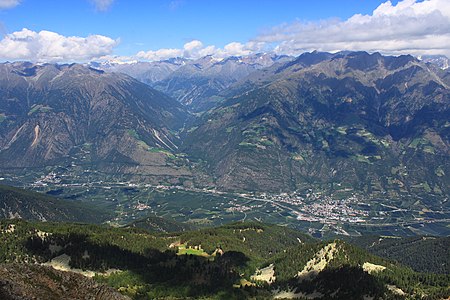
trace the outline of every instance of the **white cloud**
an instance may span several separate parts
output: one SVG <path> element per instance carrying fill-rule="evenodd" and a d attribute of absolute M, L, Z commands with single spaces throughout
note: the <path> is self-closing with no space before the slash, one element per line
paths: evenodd
<path fill-rule="evenodd" d="M 198 56 L 202 57 L 210 55 L 212 55 L 216 54 L 217 50 L 215 46 L 211 45 L 206 47 L 205 47 L 197 51 L 198 55 Z"/>
<path fill-rule="evenodd" d="M 95 6 L 96 10 L 101 11 L 103 12 L 108 10 L 112 4 L 113 4 L 114 0 L 90 0 Z"/>
<path fill-rule="evenodd" d="M 46 31 L 35 32 L 25 28 L 20 31 L 8 34 L 0 41 L 0 59 L 11 60 L 26 60 L 42 62 L 59 62 L 88 61 L 106 55 L 111 54 L 118 41 L 102 35 L 91 35 L 87 37 L 66 37 L 54 32 Z"/>
<path fill-rule="evenodd" d="M 210 54 L 218 59 L 230 56 L 239 56 L 272 50 L 281 54 L 297 55 L 303 52 L 315 50 L 333 52 L 343 50 L 362 50 L 372 52 L 378 51 L 387 54 L 411 54 L 415 55 L 434 54 L 443 54 L 450 57 L 450 0 L 403 0 L 394 5 L 389 1 L 380 4 L 370 15 L 356 14 L 346 20 L 332 19 L 313 22 L 297 22 L 280 25 L 246 43 L 238 42 L 231 42 L 221 48 L 214 45 L 205 45 L 202 41 L 196 40 L 189 41 L 179 48 L 165 48 L 157 50 L 141 51 L 135 55 L 127 57 L 113 56 L 115 59 L 156 61 L 176 57 L 196 59 Z M 50 31 L 35 32 L 27 29 L 6 35 L 0 42 L 0 59 L 16 60 L 20 59 L 38 61 L 83 61 L 110 57 L 118 41 L 101 35 L 93 35 L 86 37 L 66 37 Z M 107 9 L 115 0 L 90 0 L 101 10 Z M 7 3 L 19 3 L 21 0 L 0 0 L 0 8 Z"/>
<path fill-rule="evenodd" d="M 165 48 L 153 51 L 154 50 L 146 51 L 141 51 L 137 53 L 136 58 L 141 59 L 153 61 L 162 60 L 175 57 L 196 58 L 207 55 L 213 54 L 215 48 L 210 46 L 204 47 L 202 42 L 198 40 L 193 40 L 184 44 L 183 49 L 167 49 Z"/>
<path fill-rule="evenodd" d="M 382 3 L 370 14 L 366 15 L 356 14 L 346 20 L 332 19 L 313 22 L 296 22 L 289 24 L 282 24 L 246 43 L 232 42 L 220 48 L 213 45 L 205 46 L 201 41 L 195 40 L 185 44 L 182 49 L 165 49 L 138 53 L 139 57 L 151 60 L 165 59 L 173 55 L 195 59 L 207 55 L 212 55 L 218 58 L 223 58 L 229 56 L 240 56 L 271 49 L 280 54 L 298 55 L 302 52 L 316 50 L 333 52 L 343 50 L 362 50 L 372 52 L 378 51 L 387 54 L 411 54 L 415 55 L 432 54 L 443 54 L 450 57 L 450 0 L 403 0 L 394 5 L 389 1 Z"/>
<path fill-rule="evenodd" d="M 213 45 L 204 46 L 202 42 L 198 40 L 193 40 L 184 44 L 183 48 L 177 49 L 164 49 L 145 51 L 141 51 L 136 54 L 136 58 L 140 59 L 153 61 L 162 60 L 175 57 L 181 57 L 195 59 L 209 55 L 211 55 L 219 59 L 231 56 L 239 56 L 246 55 L 263 50 L 265 46 L 265 43 L 259 42 L 249 42 L 244 44 L 237 42 L 233 42 L 226 45 L 222 48 L 218 48 Z"/>
<path fill-rule="evenodd" d="M 146 51 L 141 51 L 137 53 L 136 57 L 139 59 L 153 61 L 164 60 L 170 58 L 183 56 L 184 51 L 182 50 L 184 49 L 158 49 L 160 50 L 152 51 L 152 50 L 145 52 Z"/>
<path fill-rule="evenodd" d="M 12 8 L 20 4 L 21 0 L 0 0 L 0 9 L 7 9 Z"/>
<path fill-rule="evenodd" d="M 199 49 L 203 47 L 203 43 L 201 41 L 197 40 L 193 40 L 193 41 L 186 43 L 183 47 L 185 50 L 190 52 L 191 51 Z"/>
<path fill-rule="evenodd" d="M 247 55 L 251 53 L 252 51 L 246 47 L 247 46 L 238 42 L 233 42 L 224 46 L 224 52 L 226 55 L 237 56 Z"/>
<path fill-rule="evenodd" d="M 203 50 L 203 44 L 201 41 L 197 40 L 194 40 L 187 43 L 183 45 L 184 51 L 183 56 L 187 58 L 195 57 L 202 48 Z"/>
<path fill-rule="evenodd" d="M 305 51 L 318 50 L 324 51 L 355 50 L 378 51 L 390 54 L 445 54 L 450 56 L 450 0 L 426 0 L 422 2 L 414 0 L 403 0 L 394 5 L 389 1 L 382 4 L 375 9 L 371 15 L 365 15 L 357 14 L 346 20 L 330 20 L 315 22 L 297 22 L 290 24 L 285 24 L 274 28 L 270 31 L 256 38 L 255 41 L 276 44 L 275 50 L 281 53 L 298 54 Z"/>

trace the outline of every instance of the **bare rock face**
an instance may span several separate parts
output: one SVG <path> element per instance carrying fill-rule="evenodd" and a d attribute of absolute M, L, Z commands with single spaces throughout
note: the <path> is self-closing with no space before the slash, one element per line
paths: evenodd
<path fill-rule="evenodd" d="M 76 273 L 59 271 L 52 268 L 38 265 L 16 264 L 4 264 L 0 266 L 0 299 L 7 300 L 53 300 L 65 299 L 76 300 L 80 299 L 111 300 L 125 300 L 129 298 L 122 295 L 111 288 L 97 283 L 91 279 Z"/>

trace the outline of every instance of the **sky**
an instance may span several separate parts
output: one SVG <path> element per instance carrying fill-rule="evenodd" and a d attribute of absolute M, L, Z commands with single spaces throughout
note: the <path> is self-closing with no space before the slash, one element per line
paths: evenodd
<path fill-rule="evenodd" d="M 207 55 L 223 58 L 232 55 L 245 55 L 253 53 L 273 51 L 279 54 L 298 55 L 306 51 L 320 51 L 361 50 L 394 55 L 407 54 L 419 55 L 432 54 L 450 55 L 450 0 L 294 0 L 89 0 L 0 0 L 0 61 L 28 60 L 38 62 L 80 62 L 111 59 L 125 61 L 141 60 L 152 61 L 176 57 L 197 58 Z"/>

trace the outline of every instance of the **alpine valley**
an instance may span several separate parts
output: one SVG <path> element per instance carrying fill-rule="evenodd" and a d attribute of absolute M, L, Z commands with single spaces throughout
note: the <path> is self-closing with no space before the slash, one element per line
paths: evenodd
<path fill-rule="evenodd" d="M 313 52 L 294 57 L 259 54 L 218 60 L 210 56 L 198 60 L 174 59 L 160 62 L 123 64 L 101 63 L 63 65 L 20 63 L 3 63 L 0 67 L 0 166 L 4 183 L 34 190 L 78 202 L 87 202 L 112 215 L 110 222 L 124 224 L 152 213 L 181 221 L 218 225 L 243 219 L 266 221 L 306 229 L 317 237 L 338 234 L 359 235 L 364 232 L 410 235 L 419 234 L 449 235 L 449 205 L 450 73 L 440 65 L 421 61 L 411 56 L 383 56 L 379 53 L 353 52 L 324 53 Z M 115 71 L 132 74 L 136 79 Z"/>
<path fill-rule="evenodd" d="M 313 51 L 296 57 L 264 53 L 218 59 L 212 55 L 196 59 L 176 58 L 151 62 L 117 63 L 110 61 L 70 64 L 7 62 L 0 64 L 0 256 L 0 299 L 197 299 L 448 299 L 450 295 L 450 201 L 450 74 L 447 57 L 386 56 L 379 53 L 341 51 L 334 53 Z"/>

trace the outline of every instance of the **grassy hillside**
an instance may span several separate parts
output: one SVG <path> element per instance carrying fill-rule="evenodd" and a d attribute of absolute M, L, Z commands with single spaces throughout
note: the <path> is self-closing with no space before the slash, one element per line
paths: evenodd
<path fill-rule="evenodd" d="M 4 243 L 0 244 L 0 262 L 38 262 L 73 270 L 87 275 L 89 271 L 100 272 L 94 278 L 135 299 L 245 299 L 250 298 L 269 299 L 275 297 L 290 297 L 294 295 L 306 297 L 313 295 L 323 299 L 334 297 L 338 299 L 362 299 L 365 295 L 377 299 L 399 299 L 423 296 L 428 299 L 438 299 L 450 296 L 448 285 L 450 279 L 449 275 L 423 274 L 377 257 L 361 249 L 341 241 L 318 242 L 303 234 L 284 227 L 255 223 L 237 223 L 215 228 L 171 234 L 153 233 L 137 228 L 114 228 L 90 225 L 51 223 L 30 223 L 18 220 L 2 220 L 0 224 L 0 237 Z M 121 271 L 111 273 L 112 269 Z"/>

